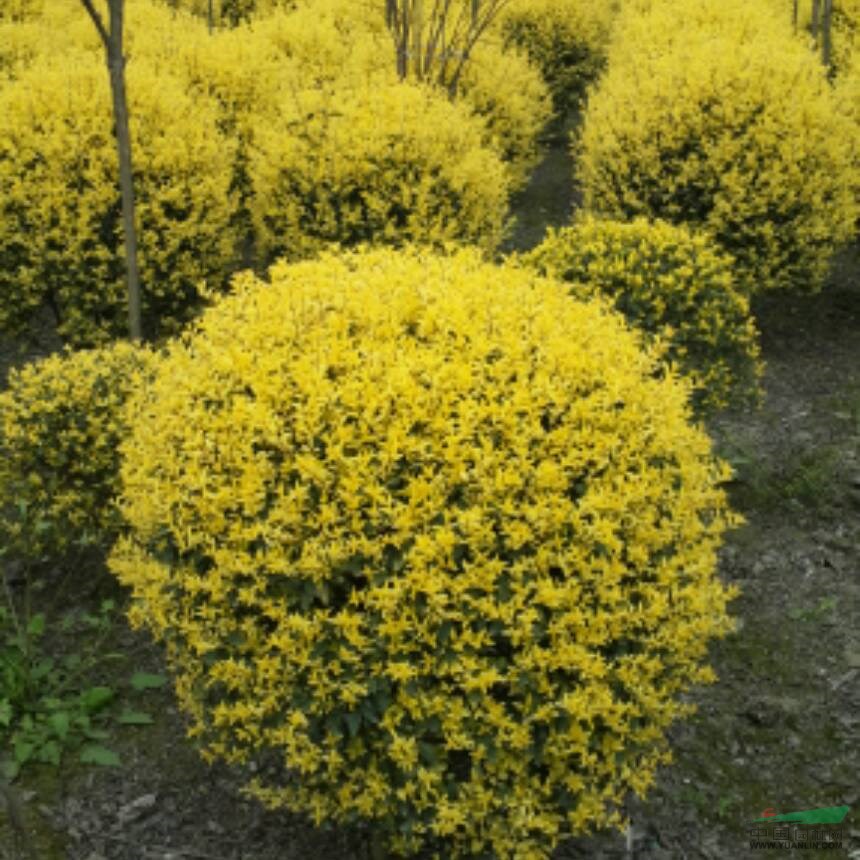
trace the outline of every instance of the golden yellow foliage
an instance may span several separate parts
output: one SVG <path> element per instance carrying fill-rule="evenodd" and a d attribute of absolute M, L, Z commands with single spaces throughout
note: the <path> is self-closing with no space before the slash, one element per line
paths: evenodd
<path fill-rule="evenodd" d="M 207 22 L 210 15 L 210 1 L 213 26 L 218 27 L 235 27 L 247 22 L 262 18 L 277 10 L 294 8 L 297 4 L 297 0 L 161 0 L 169 8 L 181 10 L 194 15 Z"/>
<path fill-rule="evenodd" d="M 488 265 L 474 248 L 445 255 L 411 248 L 367 250 L 272 268 L 269 283 L 247 274 L 166 353 L 152 384 L 141 389 L 126 411 L 133 432 L 122 445 L 122 511 L 131 528 L 110 554 L 109 567 L 133 593 L 131 620 L 165 642 L 180 701 L 206 758 L 245 763 L 261 749 L 279 750 L 298 780 L 256 779 L 247 789 L 272 807 L 289 807 L 321 821 L 375 820 L 397 854 L 418 849 L 432 835 L 448 841 L 453 859 L 490 850 L 495 856 L 547 858 L 561 836 L 621 822 L 616 806 L 629 788 L 643 793 L 666 754 L 665 728 L 693 710 L 678 694 L 715 676 L 703 662 L 709 640 L 732 629 L 725 606 L 734 593 L 715 578 L 716 552 L 725 529 L 737 522 L 719 486 L 731 471 L 713 455 L 709 438 L 690 421 L 688 384 L 673 373 L 657 373 L 659 360 L 603 301 L 577 302 L 563 285 L 525 269 Z"/>
<path fill-rule="evenodd" d="M 277 13 L 255 23 L 252 28 L 254 35 L 267 37 L 293 65 L 296 85 L 303 88 L 330 87 L 340 92 L 386 86 L 397 81 L 394 44 L 385 23 L 382 4 L 336 0 L 312 0 L 288 14 Z M 483 142 L 496 150 L 507 164 L 512 188 L 522 187 L 539 156 L 538 137 L 552 115 L 549 92 L 537 69 L 522 52 L 513 48 L 503 49 L 498 38 L 488 36 L 478 42 L 459 82 L 458 97 L 483 120 L 486 128 Z"/>
<path fill-rule="evenodd" d="M 732 274 L 733 260 L 718 250 L 709 238 L 683 227 L 639 218 L 629 223 L 599 220 L 585 215 L 569 227 L 551 231 L 542 244 L 522 258 L 523 262 L 570 284 L 571 295 L 583 299 L 599 293 L 609 298 L 632 326 L 667 344 L 665 360 L 689 376 L 694 385 L 694 403 L 700 413 L 709 413 L 730 406 L 748 406 L 757 403 L 761 396 L 759 382 L 762 372 L 756 328 L 751 317 L 748 299 L 736 287 Z"/>
<path fill-rule="evenodd" d="M 41 15 L 44 0 L 5 0 L 0 8 L 0 22 L 21 22 Z"/>
<path fill-rule="evenodd" d="M 542 154 L 539 142 L 541 134 L 553 115 L 551 95 L 536 66 L 530 62 L 526 54 L 512 45 L 504 48 L 490 40 L 477 43 L 469 61 L 465 65 L 459 85 L 460 97 L 484 122 L 488 132 L 483 141 L 500 154 L 507 167 L 512 191 L 524 187 Z"/>
<path fill-rule="evenodd" d="M 437 89 L 404 82 L 369 89 L 333 92 L 317 89 L 285 94 L 273 115 L 262 117 L 254 132 L 249 159 L 249 174 L 253 192 L 251 207 L 261 264 L 283 255 L 293 260 L 313 254 L 329 242 L 349 246 L 367 241 L 396 244 L 411 241 L 439 244 L 454 241 L 477 244 L 492 252 L 505 236 L 509 176 L 497 154 L 482 146 L 482 125 L 462 104 L 449 102 Z"/>
<path fill-rule="evenodd" d="M 121 226 L 116 144 L 112 131 L 113 118 L 107 71 L 96 54 L 69 54 L 52 63 L 45 58 L 0 90 L 0 249 L 0 329 L 26 337 L 32 317 L 46 304 L 54 310 L 61 338 L 76 346 L 97 346 L 127 331 L 124 246 Z M 128 94 L 130 105 L 144 318 L 147 333 L 156 337 L 172 333 L 194 313 L 198 283 L 210 278 L 217 287 L 235 256 L 235 238 L 229 224 L 235 208 L 229 189 L 233 145 L 217 130 L 215 109 L 206 101 L 192 99 L 174 77 L 153 70 L 139 58 L 128 69 Z"/>
<path fill-rule="evenodd" d="M 857 210 L 851 166 L 858 145 L 854 129 L 839 109 L 819 63 L 791 34 L 791 27 L 768 7 L 738 1 L 685 0 L 680 4 L 654 0 L 649 11 L 625 12 L 610 51 L 608 71 L 590 97 L 578 150 L 578 175 L 588 209 L 614 217 L 648 216 L 703 229 L 737 260 L 739 283 L 752 291 L 780 288 L 819 290 L 834 250 L 851 237 Z"/>
<path fill-rule="evenodd" d="M 0 394 L 0 544 L 14 556 L 33 562 L 60 559 L 75 546 L 98 545 L 105 551 L 116 537 L 122 521 L 113 501 L 119 489 L 119 443 L 129 433 L 121 412 L 129 393 L 152 373 L 157 355 L 146 347 L 121 342 L 103 349 L 55 355 L 10 372 L 8 388 Z"/>
<path fill-rule="evenodd" d="M 496 27 L 506 43 L 516 45 L 523 49 L 541 72 L 550 89 L 556 109 L 561 113 L 579 108 L 583 102 L 587 88 L 598 76 L 604 67 L 608 42 L 615 13 L 615 3 L 588 0 L 519 0 L 506 5 Z"/>
<path fill-rule="evenodd" d="M 833 70 L 836 77 L 846 73 L 860 62 L 860 0 L 833 0 L 831 24 L 832 62 Z M 810 0 L 799 3 L 798 27 L 802 38 L 821 55 L 823 35 L 820 21 L 818 33 L 813 36 L 812 5 Z M 780 3 L 782 15 L 791 16 L 792 0 L 773 0 Z"/>

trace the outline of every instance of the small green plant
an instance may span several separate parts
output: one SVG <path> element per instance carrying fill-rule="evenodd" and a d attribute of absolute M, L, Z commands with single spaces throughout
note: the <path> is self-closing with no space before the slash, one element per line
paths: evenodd
<path fill-rule="evenodd" d="M 4 578 L 4 604 L 0 605 L 0 750 L 0 777 L 12 782 L 26 765 L 39 763 L 59 766 L 67 754 L 76 754 L 80 763 L 107 766 L 119 766 L 119 756 L 106 745 L 115 725 L 141 725 L 153 722 L 146 712 L 133 709 L 114 685 L 99 683 L 108 664 L 125 661 L 126 655 L 104 651 L 112 630 L 117 610 L 114 600 L 103 600 L 96 612 L 78 610 L 68 612 L 52 623 L 45 612 L 30 612 L 32 598 L 29 581 L 25 584 L 24 595 L 17 601 Z M 137 673 L 129 681 L 133 691 L 143 691 L 164 684 L 164 677 Z M 76 645 L 64 648 L 61 656 L 54 656 L 48 643 L 51 638 Z"/>
<path fill-rule="evenodd" d="M 739 802 L 738 797 L 734 794 L 720 796 L 718 803 L 717 812 L 717 816 L 720 820 L 729 821 L 731 817 L 729 810 L 738 806 Z"/>
<path fill-rule="evenodd" d="M 837 451 L 831 446 L 805 448 L 787 452 L 776 465 L 758 456 L 743 444 L 731 442 L 722 444 L 719 452 L 732 464 L 735 474 L 731 489 L 733 503 L 742 511 L 756 510 L 767 511 L 801 507 L 811 511 L 825 511 L 834 501 L 838 485 L 836 474 Z"/>
<path fill-rule="evenodd" d="M 821 621 L 825 619 L 838 604 L 838 599 L 834 597 L 821 597 L 815 605 L 811 606 L 802 606 L 794 607 L 787 612 L 788 616 L 793 620 L 809 622 Z"/>
<path fill-rule="evenodd" d="M 711 810 L 708 800 L 704 793 L 698 787 L 691 785 L 683 785 L 679 792 L 679 800 L 683 803 L 694 807 L 699 817 L 702 818 L 706 817 Z"/>

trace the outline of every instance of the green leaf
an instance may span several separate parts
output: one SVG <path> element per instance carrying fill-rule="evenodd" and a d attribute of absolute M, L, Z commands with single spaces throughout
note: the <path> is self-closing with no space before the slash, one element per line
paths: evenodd
<path fill-rule="evenodd" d="M 27 625 L 27 633 L 31 636 L 38 637 L 43 634 L 45 627 L 45 616 L 41 612 L 32 617 Z"/>
<path fill-rule="evenodd" d="M 130 682 L 132 687 L 138 691 L 149 689 L 162 688 L 167 682 L 167 677 L 162 675 L 157 674 L 141 673 L 140 672 L 133 675 Z"/>
<path fill-rule="evenodd" d="M 361 714 L 367 724 L 371 725 L 378 722 L 378 718 L 374 708 L 372 700 L 366 699 L 362 702 L 361 709 Z"/>
<path fill-rule="evenodd" d="M 356 736 L 360 725 L 361 719 L 360 714 L 353 712 L 351 712 L 345 715 L 345 720 L 347 724 L 351 738 Z"/>
<path fill-rule="evenodd" d="M 80 701 L 85 710 L 91 713 L 96 711 L 102 708 L 112 700 L 114 696 L 114 692 L 111 688 L 103 686 L 97 686 L 88 689 L 81 694 Z"/>
<path fill-rule="evenodd" d="M 102 766 L 112 766 L 117 767 L 121 766 L 121 762 L 117 754 L 109 749 L 100 745 L 94 744 L 87 744 L 81 751 L 79 757 L 80 762 L 86 764 L 94 764 Z"/>
<path fill-rule="evenodd" d="M 20 765 L 22 765 L 30 759 L 34 750 L 34 743 L 20 739 L 15 739 L 14 748 L 14 753 L 15 761 Z"/>
<path fill-rule="evenodd" d="M 436 745 L 420 741 L 419 740 L 418 745 L 419 754 L 424 763 L 433 766 L 437 765 L 440 760 L 439 751 Z"/>
<path fill-rule="evenodd" d="M 118 718 L 119 723 L 127 725 L 146 725 L 153 724 L 154 720 L 150 715 L 144 712 L 130 711 L 124 711 Z"/>
<path fill-rule="evenodd" d="M 35 757 L 37 761 L 47 764 L 52 764 L 57 767 L 60 765 L 61 753 L 61 749 L 58 743 L 54 740 L 50 740 L 43 744 L 37 753 Z"/>
<path fill-rule="evenodd" d="M 57 711 L 48 717 L 47 722 L 53 731 L 61 740 L 65 739 L 68 734 L 70 723 L 69 713 L 62 711 Z"/>
<path fill-rule="evenodd" d="M 82 730 L 82 734 L 88 739 L 96 741 L 109 739 L 111 733 L 106 730 L 93 728 L 86 728 Z"/>
<path fill-rule="evenodd" d="M 11 703 L 6 699 L 0 700 L 0 726 L 7 727 L 10 725 L 13 713 Z"/>
<path fill-rule="evenodd" d="M 46 659 L 39 660 L 33 667 L 30 674 L 30 677 L 33 682 L 39 681 L 46 677 L 54 668 L 54 661 L 50 658 L 44 658 Z"/>

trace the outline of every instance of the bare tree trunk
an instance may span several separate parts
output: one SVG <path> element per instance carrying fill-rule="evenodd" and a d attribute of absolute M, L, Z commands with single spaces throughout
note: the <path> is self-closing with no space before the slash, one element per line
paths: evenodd
<path fill-rule="evenodd" d="M 830 71 L 832 59 L 832 36 L 831 32 L 833 0 L 823 0 L 823 7 L 821 24 L 822 36 L 822 56 L 823 62 L 827 70 Z"/>
<path fill-rule="evenodd" d="M 120 44 L 115 44 L 109 62 L 119 161 L 119 170 L 128 282 L 129 326 L 130 337 L 134 341 L 140 341 L 142 337 L 141 302 L 135 218 L 135 205 L 130 135 L 124 73 L 125 61 Z M 111 11 L 115 5 L 122 5 L 123 0 L 112 0 Z"/>
<path fill-rule="evenodd" d="M 104 45 L 110 79 L 119 163 L 119 174 L 122 208 L 122 216 L 126 255 L 129 332 L 131 341 L 140 341 L 142 337 L 141 306 L 141 292 L 138 267 L 134 192 L 130 137 L 125 82 L 125 61 L 123 47 L 124 0 L 108 0 L 109 16 L 109 31 L 105 26 L 101 17 L 94 7 L 92 0 L 81 0 L 92 20 Z"/>
<path fill-rule="evenodd" d="M 214 17 L 213 0 L 208 0 L 207 11 L 207 17 L 208 29 L 210 36 L 213 32 L 214 26 Z"/>
<path fill-rule="evenodd" d="M 431 4 L 423 0 L 385 0 L 385 19 L 394 41 L 398 76 L 403 80 L 411 74 L 418 80 L 430 80 L 447 89 L 453 99 L 464 66 L 475 44 L 493 20 L 510 0 L 432 0 Z M 453 65 L 453 75 L 448 73 Z"/>
<path fill-rule="evenodd" d="M 812 0 L 811 34 L 815 38 L 817 43 L 819 30 L 820 8 L 821 0 Z"/>
<path fill-rule="evenodd" d="M 799 0 L 793 0 L 793 4 L 792 19 L 793 27 L 795 32 L 797 31 L 798 21 L 798 11 Z"/>
<path fill-rule="evenodd" d="M 420 81 L 424 78 L 424 71 L 422 60 L 422 40 L 424 24 L 423 17 L 423 0 L 412 0 L 412 31 L 413 39 L 412 50 L 413 61 L 416 79 Z"/>

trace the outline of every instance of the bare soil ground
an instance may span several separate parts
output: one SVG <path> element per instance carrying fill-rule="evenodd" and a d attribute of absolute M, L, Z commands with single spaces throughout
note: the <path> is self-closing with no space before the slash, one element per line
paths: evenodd
<path fill-rule="evenodd" d="M 740 630 L 711 649 L 719 683 L 693 692 L 699 714 L 670 733 L 676 762 L 659 773 L 657 783 L 645 800 L 630 799 L 631 831 L 604 833 L 569 840 L 557 848 L 555 859 L 627 857 L 640 859 L 768 857 L 786 852 L 750 849 L 745 825 L 767 807 L 784 811 L 850 805 L 841 851 L 802 851 L 804 857 L 860 858 L 860 447 L 860 249 L 854 248 L 839 261 L 827 290 L 815 297 L 769 296 L 755 306 L 766 362 L 766 402 L 759 412 L 723 416 L 710 427 L 718 449 L 737 466 L 731 496 L 748 523 L 730 536 L 722 552 L 721 577 L 742 587 L 742 596 L 732 605 Z M 158 716 L 154 726 L 124 729 L 112 743 L 124 759 L 122 769 L 49 768 L 24 774 L 16 790 L 24 832 L 18 835 L 0 811 L 0 860 L 359 860 L 365 856 L 365 834 L 358 829 L 315 829 L 296 815 L 268 813 L 239 794 L 244 774 L 203 764 L 188 743 L 170 690 L 153 692 L 147 708 Z M 518 202 L 521 225 L 510 246 L 535 245 L 547 223 L 562 223 L 570 212 L 569 162 L 562 146 L 555 146 Z M 119 626 L 112 647 L 126 650 L 136 670 L 163 671 L 160 654 L 145 637 Z M 73 600 L 88 606 L 120 591 L 98 567 L 75 572 Z M 21 361 L 7 352 L 4 364 Z"/>

